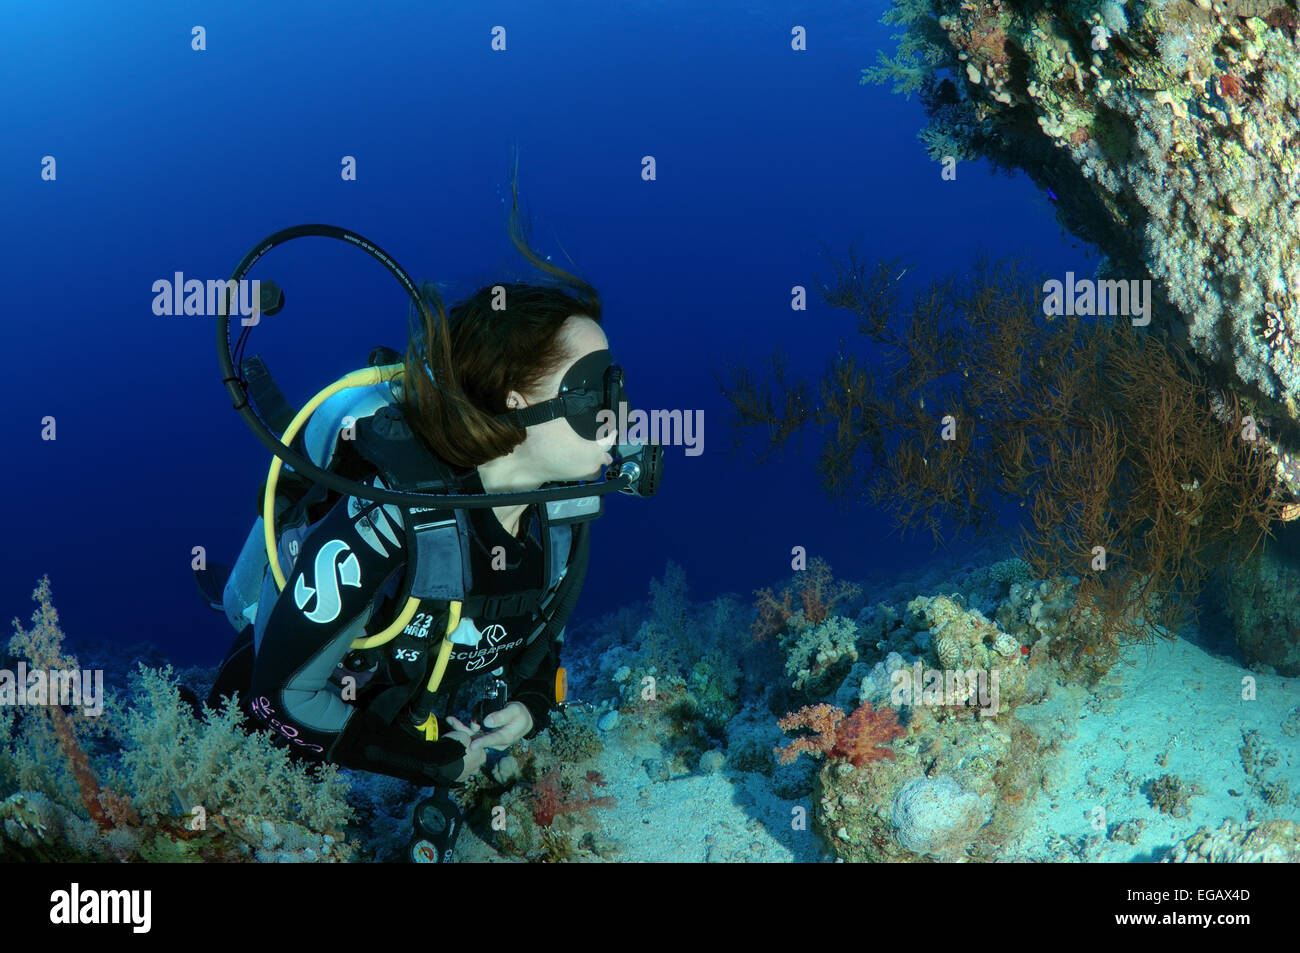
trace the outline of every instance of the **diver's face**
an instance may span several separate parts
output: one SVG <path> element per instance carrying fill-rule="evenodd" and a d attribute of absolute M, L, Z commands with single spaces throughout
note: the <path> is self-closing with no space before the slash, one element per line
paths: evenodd
<path fill-rule="evenodd" d="M 579 435 L 565 418 L 559 418 L 527 428 L 527 442 L 533 440 L 544 482 L 593 479 L 599 476 L 601 466 L 613 463 L 609 451 L 617 439 L 617 433 L 612 433 L 603 439 L 589 440 Z M 573 315 L 566 320 L 559 333 L 569 359 L 538 387 L 537 393 L 526 399 L 528 406 L 557 396 L 561 382 L 571 367 L 579 360 L 592 352 L 609 348 L 608 340 L 600 326 L 589 317 Z M 512 392 L 509 399 L 517 399 L 518 395 Z"/>

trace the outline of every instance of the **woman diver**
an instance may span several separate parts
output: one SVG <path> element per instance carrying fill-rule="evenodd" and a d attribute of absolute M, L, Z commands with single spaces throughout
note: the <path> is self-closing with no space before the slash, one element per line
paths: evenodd
<path fill-rule="evenodd" d="M 255 562 L 261 519 L 246 547 L 225 588 L 225 612 L 241 631 L 224 662 L 207 703 L 213 707 L 238 690 L 244 709 L 301 756 L 437 787 L 437 793 L 417 807 L 413 860 L 448 860 L 459 820 L 448 792 L 482 768 L 489 750 L 500 751 L 547 728 L 552 705 L 563 700 L 562 632 L 586 573 L 589 520 L 600 514 L 600 497 L 473 508 L 403 507 L 311 486 L 296 502 L 277 497 L 274 519 L 279 542 Z M 516 204 L 510 236 L 529 261 L 563 280 L 568 289 L 524 284 L 489 285 L 445 313 L 435 291 L 420 328 L 413 326 L 400 374 L 381 386 L 386 398 L 369 416 L 314 413 L 324 422 L 324 467 L 368 488 L 470 495 L 515 493 L 598 478 L 620 436 L 607 424 L 626 396 L 603 329 L 599 296 L 589 284 L 536 257 L 518 229 Z M 662 456 L 653 454 L 654 475 L 639 495 L 653 493 Z M 389 365 L 396 354 L 381 347 L 370 363 Z M 452 712 L 469 710 L 468 688 L 482 699 L 463 720 Z M 306 454 L 311 433 L 293 438 Z"/>

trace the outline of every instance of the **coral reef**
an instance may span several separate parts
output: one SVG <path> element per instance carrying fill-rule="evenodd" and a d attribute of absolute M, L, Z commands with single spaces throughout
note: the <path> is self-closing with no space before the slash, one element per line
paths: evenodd
<path fill-rule="evenodd" d="M 1021 644 L 1015 636 L 1001 630 L 977 610 L 967 610 L 946 596 L 919 596 L 907 605 L 907 611 L 923 618 L 930 632 L 933 655 L 941 669 L 949 670 L 975 670 L 986 673 L 997 671 L 999 676 L 1000 707 L 1008 709 L 1024 696 L 1027 684 L 1027 666 Z M 958 703 L 973 703 L 969 698 Z"/>
<path fill-rule="evenodd" d="M 622 692 L 613 711 L 622 713 L 615 724 L 622 730 L 653 733 L 660 738 L 662 750 L 684 771 L 686 765 L 695 763 L 703 752 L 710 750 L 725 731 L 726 724 L 739 708 L 736 697 L 725 698 L 720 683 L 710 678 L 707 667 L 697 664 L 689 679 L 672 672 L 660 672 L 656 667 L 629 669 L 629 676 L 621 681 Z"/>
<path fill-rule="evenodd" d="M 1275 539 L 1269 539 L 1251 558 L 1229 566 L 1217 567 L 1213 583 L 1226 610 L 1239 646 L 1248 664 L 1254 669 L 1275 672 L 1289 677 L 1300 676 L 1300 607 L 1293 595 L 1300 587 L 1300 524 L 1290 522 L 1278 528 Z"/>
<path fill-rule="evenodd" d="M 747 635 L 753 619 L 752 609 L 730 593 L 700 604 L 691 603 L 683 568 L 670 560 L 662 579 L 652 581 L 648 601 L 570 628 L 566 656 L 574 698 L 590 696 L 603 716 L 616 719 L 619 736 L 653 738 L 669 776 L 692 772 L 705 752 L 715 749 L 729 735 L 729 727 L 746 699 L 762 699 L 779 684 L 782 661 L 775 640 L 756 644 Z M 762 764 L 771 768 L 765 749 Z"/>
<path fill-rule="evenodd" d="M 1278 751 L 1264 743 L 1257 729 L 1249 729 L 1242 732 L 1242 743 L 1239 749 L 1241 765 L 1247 777 L 1251 791 L 1266 807 L 1275 811 L 1292 805 L 1294 801 L 1290 779 L 1285 776 L 1269 776 L 1268 772 L 1279 764 L 1282 758 Z M 1285 722 L 1282 728 L 1285 734 Z"/>
<path fill-rule="evenodd" d="M 244 732 L 240 727 L 242 715 L 232 699 L 220 710 L 206 709 L 202 720 L 179 697 L 169 669 L 159 672 L 141 671 L 137 699 L 128 718 L 126 732 L 129 742 L 122 759 L 130 775 L 134 802 L 144 814 L 166 815 L 177 800 L 189 811 L 195 806 L 236 815 L 262 814 L 274 805 L 305 827 L 325 831 L 340 831 L 352 815 L 345 796 L 350 786 L 336 766 L 295 762 L 287 750 L 275 744 L 267 732 Z"/>
<path fill-rule="evenodd" d="M 1029 5 L 990 0 L 896 0 L 884 21 L 905 27 L 897 54 L 864 71 L 863 82 L 892 82 L 898 91 L 921 91 L 932 124 L 921 136 L 933 157 L 986 158 L 997 168 L 1020 168 L 1053 197 L 1061 224 L 1105 253 L 1104 275 L 1155 279 L 1168 327 L 1184 326 L 1195 351 L 1241 388 L 1264 398 L 1275 413 L 1300 423 L 1300 193 L 1300 169 L 1293 146 L 1300 138 L 1300 66 L 1295 7 L 1286 0 L 1231 0 L 1215 4 L 1176 0 L 1101 1 L 1055 0 Z"/>
<path fill-rule="evenodd" d="M 1047 759 L 1060 739 L 1055 720 L 1036 716 L 1036 706 L 1071 670 L 1051 653 L 1051 645 L 1068 642 L 1077 580 L 1036 580 L 1025 561 L 1008 560 L 985 567 L 965 567 L 943 594 L 911 597 L 912 585 L 898 587 L 886 600 L 858 612 L 858 657 L 829 702 L 820 700 L 778 720 L 781 730 L 809 729 L 807 734 L 777 748 L 772 787 L 783 798 L 804 799 L 812 786 L 818 826 L 839 858 L 852 862 L 986 861 L 1000 856 L 1020 838 L 1026 813 L 1045 783 Z M 860 717 L 895 712 L 902 732 L 887 742 L 889 754 L 854 764 L 834 754 L 847 709 L 860 704 Z M 957 692 L 971 682 L 955 682 L 950 701 L 947 675 L 988 667 L 998 670 L 1002 682 L 995 712 L 977 683 L 978 698 Z M 937 688 L 899 694 L 900 685 L 917 679 L 917 668 L 925 678 L 938 674 Z M 754 756 L 754 748 L 744 748 L 729 760 L 733 765 Z M 815 778 L 807 770 L 819 765 Z"/>
<path fill-rule="evenodd" d="M 47 862 L 130 861 L 165 863 L 222 862 L 344 862 L 354 859 L 355 847 L 329 833 L 323 835 L 284 819 L 216 814 L 205 817 L 202 826 L 186 821 L 155 821 L 149 824 L 120 822 L 102 831 L 62 805 L 56 804 L 41 794 L 18 792 L 0 803 L 0 859 Z"/>
<path fill-rule="evenodd" d="M 1057 577 L 1052 579 L 1010 584 L 1007 597 L 998 607 L 995 614 L 999 626 L 1031 648 L 1027 660 L 1032 667 L 1038 663 L 1040 654 L 1045 651 L 1057 662 L 1065 675 L 1073 680 L 1093 681 L 1105 674 L 1116 660 L 1118 647 L 1113 641 L 1105 639 L 1077 639 L 1071 631 L 1076 617 L 1076 594 L 1079 582 L 1076 577 Z"/>
<path fill-rule="evenodd" d="M 555 757 L 561 761 L 574 763 L 596 757 L 604 748 L 598 732 L 583 722 L 567 719 L 556 719 L 548 730 L 551 749 Z"/>
<path fill-rule="evenodd" d="M 516 755 L 501 760 L 511 762 L 510 769 L 476 777 L 457 797 L 477 834 L 502 856 L 538 861 L 595 860 L 607 855 L 614 849 L 599 832 L 598 809 L 613 807 L 614 799 L 597 793 L 605 784 L 604 776 L 594 767 L 597 751 L 587 748 L 584 755 L 575 750 L 572 740 L 561 740 L 557 750 L 550 732 L 522 744 Z M 589 730 L 585 722 L 589 715 L 582 715 L 582 729 Z M 561 758 L 561 752 L 574 760 Z"/>
<path fill-rule="evenodd" d="M 830 565 L 821 557 L 813 557 L 806 570 L 796 572 L 791 583 L 783 587 L 779 598 L 769 587 L 755 590 L 755 615 L 752 630 L 755 645 L 763 644 L 774 635 L 785 658 L 785 670 L 794 691 L 816 696 L 841 678 L 844 672 L 858 657 L 858 629 L 854 620 L 834 613 L 841 605 L 845 609 L 862 594 L 858 584 L 833 579 Z"/>
<path fill-rule="evenodd" d="M 1300 826 L 1288 820 L 1267 821 L 1256 825 L 1248 825 L 1226 819 L 1218 829 L 1203 827 L 1174 845 L 1162 861 L 1168 863 L 1300 863 Z"/>
<path fill-rule="evenodd" d="M 344 829 L 352 817 L 347 784 L 334 767 L 298 765 L 263 732 L 244 733 L 235 704 L 198 718 L 180 696 L 171 670 L 153 671 L 141 666 L 129 699 L 106 696 L 100 718 L 52 697 L 4 718 L 5 747 L 0 752 L 0 775 L 7 798 L 0 806 L 0 853 L 38 860 L 187 861 L 342 861 L 352 858 L 356 846 L 346 841 Z M 7 651 L 32 671 L 78 673 L 78 660 L 67 651 L 47 578 L 42 579 L 32 597 L 39 605 L 27 630 L 17 621 Z"/>
<path fill-rule="evenodd" d="M 1044 783 L 1044 742 L 1014 715 L 1006 719 L 973 719 L 959 717 L 946 709 L 914 708 L 907 735 L 892 745 L 893 758 L 875 760 L 859 770 L 844 764 L 827 763 L 817 776 L 817 821 L 835 852 L 849 862 L 897 862 L 987 860 L 997 856 L 1003 845 L 1016 837 L 1025 810 Z M 947 817 L 929 810 L 937 800 L 956 796 L 955 810 Z M 915 785 L 915 781 L 948 778 L 937 786 Z M 914 785 L 905 797 L 898 799 L 907 785 Z"/>
<path fill-rule="evenodd" d="M 722 596 L 699 608 L 690 601 L 685 572 L 679 564 L 669 560 L 663 578 L 650 581 L 650 600 L 634 632 L 623 634 L 616 627 L 596 626 L 607 631 L 605 643 L 597 642 L 590 649 L 599 654 L 604 645 L 626 643 L 631 647 L 611 657 L 625 661 L 630 675 L 611 686 L 620 697 L 620 707 L 638 705 L 645 675 L 653 675 L 663 689 L 669 681 L 680 682 L 682 692 L 671 691 L 665 694 L 680 695 L 673 715 L 702 736 L 700 751 L 708 749 L 707 737 L 718 737 L 738 708 L 742 678 L 742 657 L 736 650 L 738 633 L 749 624 L 748 614 L 743 605 L 732 596 Z"/>
<path fill-rule="evenodd" d="M 988 574 L 993 581 L 1003 586 L 1009 587 L 1014 584 L 1018 583 L 1023 585 L 1033 580 L 1032 567 L 1021 558 L 1012 558 L 997 562 L 988 568 Z"/>

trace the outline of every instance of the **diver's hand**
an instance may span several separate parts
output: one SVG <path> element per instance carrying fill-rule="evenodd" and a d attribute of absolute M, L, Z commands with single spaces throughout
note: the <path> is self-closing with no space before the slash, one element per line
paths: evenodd
<path fill-rule="evenodd" d="M 472 729 L 461 722 L 453 716 L 448 716 L 447 721 L 456 729 L 448 733 L 445 737 L 457 740 L 466 746 L 466 753 L 463 760 L 463 769 L 460 775 L 456 778 L 456 782 L 463 782 L 476 773 L 483 767 L 486 759 L 486 750 L 476 746 L 473 736 L 478 729 L 476 724 Z"/>
<path fill-rule="evenodd" d="M 514 700 L 501 710 L 487 714 L 484 719 L 483 727 L 491 730 L 474 738 L 470 749 L 480 752 L 486 757 L 486 749 L 504 750 L 517 742 L 532 730 L 533 722 L 531 714 L 523 703 Z"/>

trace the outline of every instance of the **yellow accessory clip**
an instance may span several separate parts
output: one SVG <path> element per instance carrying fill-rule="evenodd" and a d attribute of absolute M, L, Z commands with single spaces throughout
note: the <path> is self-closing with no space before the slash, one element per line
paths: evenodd
<path fill-rule="evenodd" d="M 431 713 L 422 724 L 416 726 L 417 730 L 424 733 L 426 741 L 438 741 L 438 729 L 436 717 Z"/>

